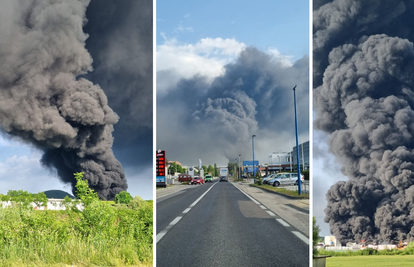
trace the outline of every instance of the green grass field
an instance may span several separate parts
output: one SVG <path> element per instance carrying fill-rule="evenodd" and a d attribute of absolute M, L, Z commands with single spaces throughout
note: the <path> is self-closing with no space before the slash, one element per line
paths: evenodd
<path fill-rule="evenodd" d="M 403 267 L 414 266 L 414 255 L 372 255 L 368 256 L 354 256 L 336 257 L 326 258 L 326 267 L 387 267 Z"/>
<path fill-rule="evenodd" d="M 309 198 L 309 194 L 302 193 L 300 196 L 298 193 L 298 191 L 293 191 L 278 187 L 274 187 L 270 185 L 264 185 L 250 184 L 250 186 L 252 186 L 262 188 L 271 191 L 276 192 L 283 195 L 286 195 L 297 198 Z"/>

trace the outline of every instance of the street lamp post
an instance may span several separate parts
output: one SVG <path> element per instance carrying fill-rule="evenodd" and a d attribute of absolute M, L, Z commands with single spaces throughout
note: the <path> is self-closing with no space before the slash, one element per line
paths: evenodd
<path fill-rule="evenodd" d="M 254 158 L 254 137 L 256 137 L 256 135 L 252 135 L 252 144 L 253 158 L 253 164 L 252 162 L 253 168 L 253 172 L 254 182 L 255 184 L 255 173 Z"/>
<path fill-rule="evenodd" d="M 239 179 L 241 179 L 241 171 L 240 162 L 240 158 L 241 154 L 239 154 L 238 166 L 239 168 L 238 167 L 239 171 Z"/>
<path fill-rule="evenodd" d="M 295 125 L 296 141 L 296 145 L 297 161 L 297 165 L 298 183 L 298 194 L 301 195 L 301 182 L 300 167 L 299 152 L 298 133 L 297 113 L 296 104 L 296 93 L 295 88 L 296 90 L 296 84 L 294 88 L 293 87 L 294 96 L 294 100 L 295 118 Z"/>
<path fill-rule="evenodd" d="M 236 175 L 236 171 L 237 159 L 235 159 L 235 164 L 234 169 Z M 235 177 L 236 177 L 236 176 L 235 175 Z"/>

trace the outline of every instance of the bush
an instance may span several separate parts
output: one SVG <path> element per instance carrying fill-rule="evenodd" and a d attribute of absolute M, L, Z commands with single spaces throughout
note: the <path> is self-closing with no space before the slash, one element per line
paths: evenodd
<path fill-rule="evenodd" d="M 114 199 L 115 203 L 120 204 L 129 204 L 132 199 L 133 199 L 131 195 L 127 192 L 126 191 L 122 191 L 116 195 Z"/>
<path fill-rule="evenodd" d="M 305 175 L 304 176 L 305 181 L 306 180 L 309 180 L 309 170 L 303 170 L 305 171 L 301 171 L 301 174 Z"/>

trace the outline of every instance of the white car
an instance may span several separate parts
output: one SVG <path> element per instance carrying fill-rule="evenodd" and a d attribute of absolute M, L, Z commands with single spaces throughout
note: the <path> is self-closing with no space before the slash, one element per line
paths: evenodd
<path fill-rule="evenodd" d="M 274 186 L 287 185 L 297 185 L 298 181 L 297 173 L 282 173 L 278 174 L 272 179 L 268 181 L 268 183 Z M 304 175 L 301 174 L 301 183 L 305 182 L 304 181 Z"/>

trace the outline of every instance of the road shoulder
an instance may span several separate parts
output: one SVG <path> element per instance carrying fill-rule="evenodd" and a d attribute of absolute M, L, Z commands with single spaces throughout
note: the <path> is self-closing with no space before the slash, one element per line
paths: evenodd
<path fill-rule="evenodd" d="M 258 201 L 266 207 L 305 235 L 309 238 L 309 199 L 291 199 L 280 195 L 265 191 L 260 188 L 254 187 L 249 186 L 249 183 L 239 182 L 231 182 L 235 185 L 242 190 L 247 194 Z"/>

